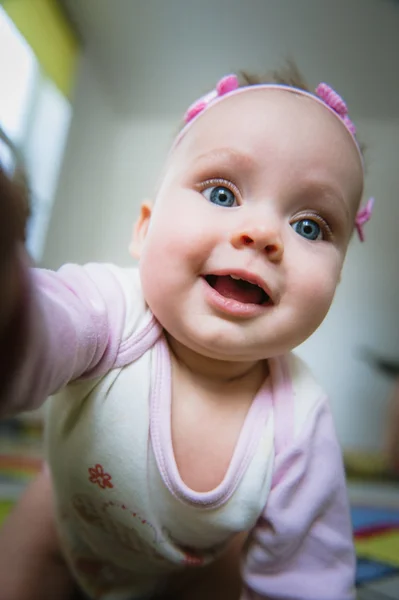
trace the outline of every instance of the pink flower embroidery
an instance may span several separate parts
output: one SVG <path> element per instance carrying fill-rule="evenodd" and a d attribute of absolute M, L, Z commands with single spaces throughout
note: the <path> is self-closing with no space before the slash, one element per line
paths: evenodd
<path fill-rule="evenodd" d="M 185 553 L 185 556 L 183 560 L 183 564 L 187 566 L 193 566 L 191 567 L 201 566 L 204 564 L 204 560 L 200 557 L 193 554 Z"/>
<path fill-rule="evenodd" d="M 104 472 L 103 466 L 100 464 L 96 464 L 94 468 L 88 468 L 88 470 L 90 475 L 89 480 L 90 482 L 98 484 L 100 488 L 104 489 L 107 488 L 114 488 L 113 484 L 111 483 L 111 479 L 112 479 L 110 474 Z"/>

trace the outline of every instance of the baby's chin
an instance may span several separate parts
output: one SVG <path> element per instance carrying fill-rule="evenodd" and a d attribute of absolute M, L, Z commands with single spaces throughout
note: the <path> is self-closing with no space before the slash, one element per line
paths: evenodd
<path fill-rule="evenodd" d="M 172 349 L 178 346 L 182 357 L 185 349 L 190 352 L 206 359 L 228 362 L 252 362 L 264 360 L 288 353 L 305 341 L 319 327 L 319 319 L 299 320 L 301 325 L 293 329 L 292 324 L 295 317 L 289 307 L 276 314 L 255 319 L 235 319 L 223 318 L 200 307 L 196 309 L 194 304 L 182 302 L 179 309 L 167 302 L 153 304 L 152 309 L 154 314 L 166 332 L 166 336 Z"/>
<path fill-rule="evenodd" d="M 225 363 L 229 362 L 233 363 L 242 362 L 255 362 L 267 359 L 287 351 L 292 348 L 277 348 L 273 345 L 269 347 L 256 341 L 251 342 L 246 335 L 244 331 L 232 332 L 227 332 L 219 330 L 214 331 L 205 327 L 199 328 L 194 327 L 192 328 L 181 327 L 166 329 L 169 344 L 172 348 L 178 346 L 180 353 L 186 352 L 197 355 L 200 358 L 223 362 Z"/>
<path fill-rule="evenodd" d="M 232 363 L 243 362 L 253 362 L 262 361 L 289 353 L 293 351 L 310 337 L 318 327 L 313 323 L 306 328 L 302 327 L 295 332 L 290 328 L 286 328 L 282 331 L 269 331 L 269 335 L 259 335 L 260 323 L 245 327 L 242 323 L 235 326 L 232 322 L 211 321 L 204 318 L 199 326 L 190 319 L 188 322 L 180 321 L 177 327 L 166 327 L 167 337 L 172 347 L 174 342 L 178 344 L 181 352 L 188 351 L 206 359 Z"/>
<path fill-rule="evenodd" d="M 238 363 L 247 362 L 249 363 L 256 362 L 270 358 L 265 352 L 256 352 L 252 349 L 238 351 L 238 348 L 232 353 L 230 346 L 223 347 L 222 344 L 210 346 L 200 344 L 196 345 L 192 344 L 192 340 L 190 340 L 192 347 L 184 346 L 189 350 L 196 353 L 202 357 L 211 360 L 226 363 Z"/>

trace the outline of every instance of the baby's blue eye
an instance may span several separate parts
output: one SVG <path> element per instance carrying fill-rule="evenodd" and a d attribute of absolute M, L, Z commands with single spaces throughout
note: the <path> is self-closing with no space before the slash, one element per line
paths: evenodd
<path fill-rule="evenodd" d="M 320 225 L 316 221 L 309 219 L 302 219 L 295 222 L 291 225 L 295 232 L 307 239 L 312 241 L 319 240 L 323 238 L 322 231 Z"/>
<path fill-rule="evenodd" d="M 211 202 L 217 205 L 227 207 L 232 207 L 237 205 L 236 197 L 232 191 L 228 188 L 224 186 L 215 186 L 207 189 L 203 192 L 206 198 Z"/>

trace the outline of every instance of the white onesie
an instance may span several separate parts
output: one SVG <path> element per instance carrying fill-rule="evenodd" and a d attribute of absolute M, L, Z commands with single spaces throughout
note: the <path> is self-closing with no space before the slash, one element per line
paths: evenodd
<path fill-rule="evenodd" d="M 68 266 L 55 273 L 37 270 L 31 277 L 36 299 L 32 301 L 32 321 L 29 357 L 10 397 L 11 408 L 33 406 L 61 388 L 49 401 L 47 425 L 47 454 L 55 491 L 57 521 L 66 558 L 81 587 L 90 597 L 105 600 L 144 599 L 162 592 L 171 573 L 184 567 L 197 568 L 215 559 L 237 532 L 250 531 L 242 569 L 243 599 L 349 600 L 353 598 L 354 558 L 342 462 L 326 398 L 302 362 L 292 355 L 268 359 L 270 374 L 252 402 L 223 481 L 213 490 L 202 494 L 189 489 L 180 478 L 174 457 L 171 433 L 171 364 L 168 346 L 162 329 L 143 300 L 138 271 L 104 265 Z"/>

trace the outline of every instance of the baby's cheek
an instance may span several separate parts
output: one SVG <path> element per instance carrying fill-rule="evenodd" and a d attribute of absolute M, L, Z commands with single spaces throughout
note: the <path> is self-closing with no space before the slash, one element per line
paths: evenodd
<path fill-rule="evenodd" d="M 308 283 L 306 290 L 305 300 L 307 305 L 311 310 L 313 314 L 311 316 L 316 322 L 317 326 L 323 321 L 329 310 L 335 294 L 336 286 L 335 278 L 331 277 L 325 277 Z"/>
<path fill-rule="evenodd" d="M 174 268 L 178 269 L 189 277 L 201 270 L 205 262 L 211 254 L 215 245 L 212 240 L 209 230 L 201 226 L 201 222 L 197 222 L 197 228 L 193 222 L 185 226 L 183 225 L 177 229 L 172 230 L 163 244 L 163 252 L 167 254 Z"/>
<path fill-rule="evenodd" d="M 147 303 L 157 318 L 159 318 L 159 312 L 168 305 L 176 300 L 176 296 L 181 286 L 181 281 L 184 276 L 185 266 L 180 259 L 180 250 L 176 241 L 160 237 L 149 239 L 142 254 L 139 265 L 140 273 L 144 296 Z"/>

